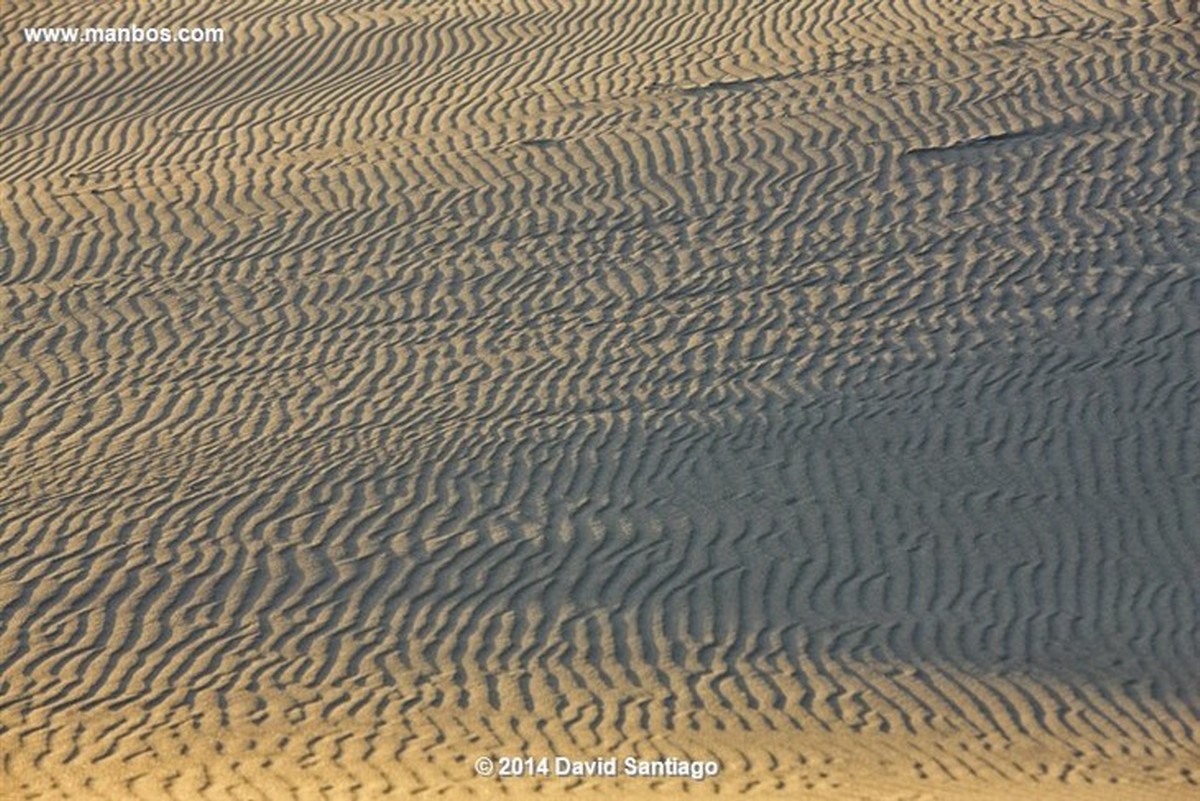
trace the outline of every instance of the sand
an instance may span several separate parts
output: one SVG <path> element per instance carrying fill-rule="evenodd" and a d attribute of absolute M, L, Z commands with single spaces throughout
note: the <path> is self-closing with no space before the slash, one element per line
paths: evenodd
<path fill-rule="evenodd" d="M 1188 799 L 1200 797 L 1200 233 L 1197 8 L 1190 1 L 580 0 L 109 2 L 18 0 L 0 6 L 4 67 L 0 82 L 0 794 L 2 799 L 492 798 Z M 716 760 L 721 773 L 706 779 L 478 777 L 478 756 Z M 228 42 L 190 45 L 31 45 L 20 40 L 25 25 L 224 25 Z"/>

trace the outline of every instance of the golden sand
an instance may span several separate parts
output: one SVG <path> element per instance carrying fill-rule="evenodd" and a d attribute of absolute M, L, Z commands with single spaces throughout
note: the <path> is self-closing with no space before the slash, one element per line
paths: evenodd
<path fill-rule="evenodd" d="M 0 799 L 666 798 L 719 795 L 797 799 L 1188 799 L 1200 797 L 1200 214 L 1197 196 L 1198 13 L 1191 2 L 794 0 L 295 2 L 5 2 L 0 107 Z M 479 776 L 478 758 L 716 761 L 710 778 Z M 223 25 L 224 43 L 55 45 L 22 41 L 26 26 Z"/>

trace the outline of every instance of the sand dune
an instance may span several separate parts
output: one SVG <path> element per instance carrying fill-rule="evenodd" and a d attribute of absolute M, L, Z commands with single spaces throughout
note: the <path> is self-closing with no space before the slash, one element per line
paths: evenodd
<path fill-rule="evenodd" d="M 5 65 L 0 90 L 0 790 L 2 798 L 670 797 L 713 794 L 789 798 L 1194 798 L 1200 791 L 1200 207 L 1197 186 L 1197 10 L 1191 2 L 583 1 L 71 3 L 37 0 L 0 6 Z M 472 767 L 478 755 L 716 759 L 722 773 L 711 779 L 481 779 Z M 230 40 L 206 45 L 30 45 L 20 40 L 26 25 L 224 25 Z"/>

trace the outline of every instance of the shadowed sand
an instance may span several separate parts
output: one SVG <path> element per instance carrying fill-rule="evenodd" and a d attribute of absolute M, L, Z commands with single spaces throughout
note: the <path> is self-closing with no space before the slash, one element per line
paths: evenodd
<path fill-rule="evenodd" d="M 818 799 L 1182 799 L 1200 796 L 1200 270 L 1196 7 L 1189 2 L 997 1 L 355 2 L 103 3 L 29 1 L 0 5 L 4 63 L 0 99 L 0 798 L 648 798 L 715 794 Z M 478 755 L 674 757 L 720 761 L 716 779 L 500 779 L 475 776 Z M 202 46 L 24 45 L 23 26 L 221 24 L 230 41 Z"/>

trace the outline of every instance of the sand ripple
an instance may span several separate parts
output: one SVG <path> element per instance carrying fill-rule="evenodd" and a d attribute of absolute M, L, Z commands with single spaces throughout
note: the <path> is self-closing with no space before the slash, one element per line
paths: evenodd
<path fill-rule="evenodd" d="M 367 798 L 710 793 L 816 798 L 1193 797 L 1200 768 L 1200 321 L 1196 6 L 1178 2 L 696 2 L 107 3 L 46 2 L 0 7 L 6 43 L 25 25 L 212 22 L 231 31 L 226 45 L 179 47 L 6 47 L 0 89 L 0 780 L 5 798 Z M 671 756 L 722 761 L 718 780 L 501 782 L 473 777 L 471 760 L 480 753 Z"/>

